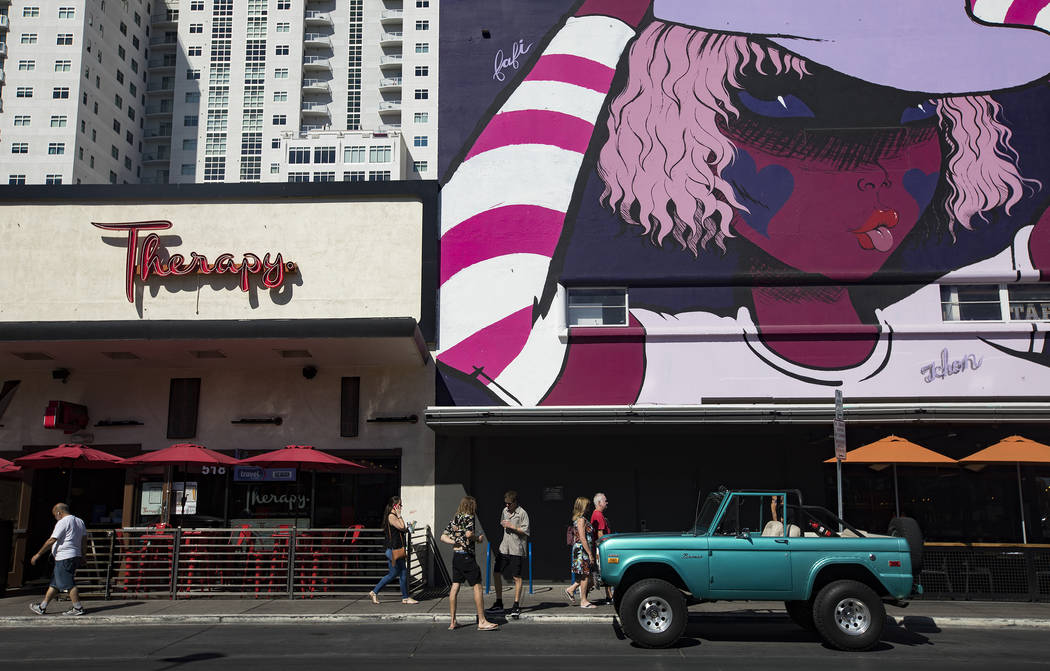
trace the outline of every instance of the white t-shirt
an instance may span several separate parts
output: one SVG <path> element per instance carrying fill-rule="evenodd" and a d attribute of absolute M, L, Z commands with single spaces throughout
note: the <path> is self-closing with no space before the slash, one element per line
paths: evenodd
<path fill-rule="evenodd" d="M 86 530 L 85 523 L 79 518 L 70 514 L 60 519 L 56 524 L 51 536 L 57 540 L 52 546 L 52 553 L 56 561 L 73 558 L 81 556 L 81 546 Z"/>

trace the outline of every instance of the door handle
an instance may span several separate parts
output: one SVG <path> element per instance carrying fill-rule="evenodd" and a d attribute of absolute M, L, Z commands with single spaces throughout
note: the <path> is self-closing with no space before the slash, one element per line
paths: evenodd
<path fill-rule="evenodd" d="M 784 538 L 776 538 L 774 542 L 786 544 L 789 542 L 788 539 Z"/>

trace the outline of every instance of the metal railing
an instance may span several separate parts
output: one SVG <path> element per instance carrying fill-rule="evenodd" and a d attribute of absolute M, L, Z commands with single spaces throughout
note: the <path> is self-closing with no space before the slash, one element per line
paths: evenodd
<path fill-rule="evenodd" d="M 76 577 L 83 595 L 110 598 L 185 598 L 228 595 L 258 598 L 288 597 L 297 598 L 366 594 L 390 567 L 384 553 L 384 535 L 381 529 L 352 528 L 348 529 L 247 528 L 217 529 L 150 528 L 89 531 L 85 540 L 85 562 Z M 408 557 L 410 590 L 416 592 L 435 584 L 435 576 L 442 585 L 448 583 L 429 526 L 412 531 Z"/>
<path fill-rule="evenodd" d="M 968 545 L 926 544 L 920 581 L 924 589 L 923 599 L 952 599 L 1018 601 L 1050 601 L 1050 546 Z"/>

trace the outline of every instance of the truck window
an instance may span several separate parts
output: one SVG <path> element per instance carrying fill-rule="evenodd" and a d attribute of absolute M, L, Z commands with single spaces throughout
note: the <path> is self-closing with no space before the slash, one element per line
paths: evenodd
<path fill-rule="evenodd" d="M 734 536 L 744 531 L 760 534 L 764 526 L 771 518 L 770 505 L 769 507 L 770 497 L 751 494 L 740 494 L 734 493 L 716 530 L 714 535 L 730 535 Z"/>

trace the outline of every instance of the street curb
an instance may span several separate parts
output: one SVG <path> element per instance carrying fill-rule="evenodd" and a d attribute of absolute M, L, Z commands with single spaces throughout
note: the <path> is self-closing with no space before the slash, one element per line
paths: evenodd
<path fill-rule="evenodd" d="M 374 624 L 384 622 L 443 623 L 448 621 L 448 614 L 419 613 L 403 614 L 333 614 L 327 615 L 247 614 L 109 616 L 89 614 L 77 617 L 49 616 L 16 616 L 0 617 L 0 628 L 51 627 L 75 625 L 82 626 L 215 625 L 242 625 L 247 624 L 270 625 L 323 624 Z M 941 617 L 914 615 L 894 619 L 897 625 L 906 628 L 910 626 L 994 629 L 1005 628 L 1050 629 L 1050 619 Z M 612 614 L 574 615 L 522 614 L 519 622 L 598 624 L 613 624 L 616 616 Z M 693 613 L 690 619 L 714 623 L 751 622 L 767 620 L 787 620 L 786 614 L 766 613 L 701 614 Z"/>

